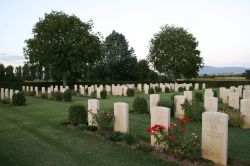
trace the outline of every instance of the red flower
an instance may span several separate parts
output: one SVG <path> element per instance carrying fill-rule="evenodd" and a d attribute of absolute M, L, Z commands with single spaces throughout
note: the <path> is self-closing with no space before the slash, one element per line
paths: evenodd
<path fill-rule="evenodd" d="M 190 121 L 190 119 L 188 118 L 186 118 L 184 119 L 183 120 L 184 123 L 189 123 Z"/>
<path fill-rule="evenodd" d="M 164 126 L 160 125 L 158 125 L 159 129 L 165 130 L 164 129 L 166 128 Z"/>
<path fill-rule="evenodd" d="M 177 123 L 180 124 L 184 123 L 183 119 L 179 119 Z"/>
<path fill-rule="evenodd" d="M 170 139 L 173 143 L 175 136 L 175 135 L 171 135 L 173 136 L 170 136 Z"/>
<path fill-rule="evenodd" d="M 152 129 L 153 131 L 157 132 L 158 126 L 159 125 L 153 125 L 155 126 L 151 127 L 151 131 Z"/>
<path fill-rule="evenodd" d="M 173 125 L 169 125 L 168 127 L 168 131 L 172 131 L 174 127 Z"/>
<path fill-rule="evenodd" d="M 184 126 L 182 126 L 181 129 L 182 132 L 186 132 L 188 129 Z"/>
<path fill-rule="evenodd" d="M 147 128 L 146 131 L 148 133 L 152 132 L 151 131 L 151 128 Z"/>

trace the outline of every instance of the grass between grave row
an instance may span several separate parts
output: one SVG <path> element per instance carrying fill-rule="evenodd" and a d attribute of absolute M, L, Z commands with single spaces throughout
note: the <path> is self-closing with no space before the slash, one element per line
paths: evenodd
<path fill-rule="evenodd" d="M 46 100 L 34 97 L 28 97 L 28 101 L 27 106 L 21 107 L 12 107 L 4 105 L 0 105 L 0 163 L 4 163 L 4 165 L 79 165 L 83 164 L 96 165 L 140 165 L 144 164 L 149 165 L 161 165 L 172 164 L 140 152 L 125 148 L 110 142 L 66 128 L 59 124 L 67 121 L 68 109 L 71 104 L 80 103 L 87 107 L 87 97 L 73 97 L 73 102 L 69 103 Z M 228 154 L 230 158 L 250 163 L 250 130 L 235 128 L 229 128 L 229 133 Z M 130 113 L 129 122 L 130 133 L 142 136 L 149 140 L 149 136 L 145 131 L 150 125 L 150 116 L 132 113 Z M 135 97 L 119 97 L 110 96 L 106 99 L 100 101 L 100 109 L 103 111 L 113 109 L 113 103 L 118 102 L 125 102 L 129 104 L 130 110 L 132 110 L 132 103 Z M 201 132 L 201 123 L 191 122 L 190 127 Z M 172 94 L 161 94 L 161 99 L 169 99 Z M 145 97 L 148 101 L 150 96 L 138 94 Z"/>

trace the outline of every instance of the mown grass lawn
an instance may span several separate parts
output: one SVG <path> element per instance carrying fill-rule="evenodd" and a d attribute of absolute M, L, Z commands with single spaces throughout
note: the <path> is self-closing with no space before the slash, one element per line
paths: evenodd
<path fill-rule="evenodd" d="M 73 97 L 73 102 L 68 103 L 64 102 L 58 102 L 32 97 L 28 97 L 27 106 L 17 107 L 0 104 L 0 165 L 173 165 L 173 163 L 167 163 L 167 162 L 149 155 L 145 153 L 127 148 L 109 141 L 74 130 L 67 128 L 60 123 L 67 122 L 68 109 L 71 104 L 80 103 L 87 106 L 88 97 Z M 229 128 L 229 142 L 228 151 L 229 158 L 243 161 L 250 164 L 250 130 L 235 128 Z M 129 127 L 132 134 L 142 136 L 149 140 L 149 136 L 144 130 L 150 126 L 150 117 L 148 114 L 144 115 L 134 113 L 130 113 L 129 121 L 130 125 Z M 125 102 L 129 104 L 130 110 L 132 110 L 132 103 L 135 97 L 114 97 L 110 96 L 106 99 L 100 101 L 100 109 L 104 111 L 112 109 L 115 102 Z M 190 127 L 201 132 L 201 123 L 191 122 Z M 161 99 L 165 100 L 169 99 L 171 94 L 161 94 Z M 143 95 L 148 101 L 149 95 Z"/>

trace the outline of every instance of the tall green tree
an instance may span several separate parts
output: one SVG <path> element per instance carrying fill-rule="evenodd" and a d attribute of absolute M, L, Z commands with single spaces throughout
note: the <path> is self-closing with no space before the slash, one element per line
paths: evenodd
<path fill-rule="evenodd" d="M 15 66 L 15 77 L 17 81 L 21 81 L 22 79 L 22 67 L 21 66 L 17 66 L 16 68 Z"/>
<path fill-rule="evenodd" d="M 81 21 L 79 18 L 73 15 L 68 15 L 62 12 L 57 12 L 53 11 L 49 14 L 45 14 L 45 17 L 38 20 L 32 31 L 34 37 L 25 41 L 27 45 L 24 49 L 24 53 L 30 64 L 38 64 L 42 66 L 61 77 L 63 81 L 63 85 L 66 86 L 66 79 L 70 74 L 78 71 L 85 66 L 93 64 L 100 58 L 101 52 L 101 46 L 100 41 L 98 36 L 92 32 L 93 25 L 91 21 L 86 23 Z"/>
<path fill-rule="evenodd" d="M 105 63 L 107 67 L 108 79 L 115 80 L 134 80 L 136 79 L 137 59 L 135 55 L 134 56 L 134 52 L 133 48 L 129 48 L 129 44 L 124 35 L 115 31 L 111 31 L 113 32 L 108 36 L 106 38 L 104 42 L 104 63 Z"/>
<path fill-rule="evenodd" d="M 144 81 L 148 80 L 149 78 L 149 76 L 150 70 L 148 61 L 144 59 L 140 60 L 139 60 L 137 64 L 137 80 Z"/>
<path fill-rule="evenodd" d="M 14 81 L 14 67 L 10 65 L 6 67 L 5 70 L 5 81 L 6 81 L 10 82 L 8 81 Z"/>
<path fill-rule="evenodd" d="M 154 68 L 160 72 L 160 73 L 164 73 L 169 76 L 173 78 L 173 81 L 176 81 L 177 78 L 184 78 L 189 79 L 197 77 L 199 71 L 203 66 L 203 59 L 200 55 L 200 51 L 197 49 L 198 45 L 198 42 L 194 36 L 186 31 L 185 28 L 166 25 L 161 28 L 160 32 L 156 33 L 150 42 L 150 46 L 148 60 L 153 64 Z"/>
<path fill-rule="evenodd" d="M 26 63 L 25 63 L 22 69 L 23 69 L 23 71 L 22 76 L 24 81 L 30 80 L 30 68 L 28 64 Z"/>
<path fill-rule="evenodd" d="M 246 70 L 244 74 L 246 78 L 246 79 L 250 79 L 250 70 Z"/>
<path fill-rule="evenodd" d="M 0 82 L 6 81 L 5 80 L 5 68 L 3 64 L 0 64 Z"/>

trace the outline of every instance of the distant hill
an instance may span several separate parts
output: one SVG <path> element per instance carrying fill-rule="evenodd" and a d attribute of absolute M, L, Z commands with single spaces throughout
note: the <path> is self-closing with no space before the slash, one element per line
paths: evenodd
<path fill-rule="evenodd" d="M 202 70 L 200 70 L 199 74 L 203 75 L 204 74 L 212 75 L 213 74 L 239 74 L 243 73 L 249 68 L 239 67 L 218 67 L 208 66 L 204 66 Z"/>

